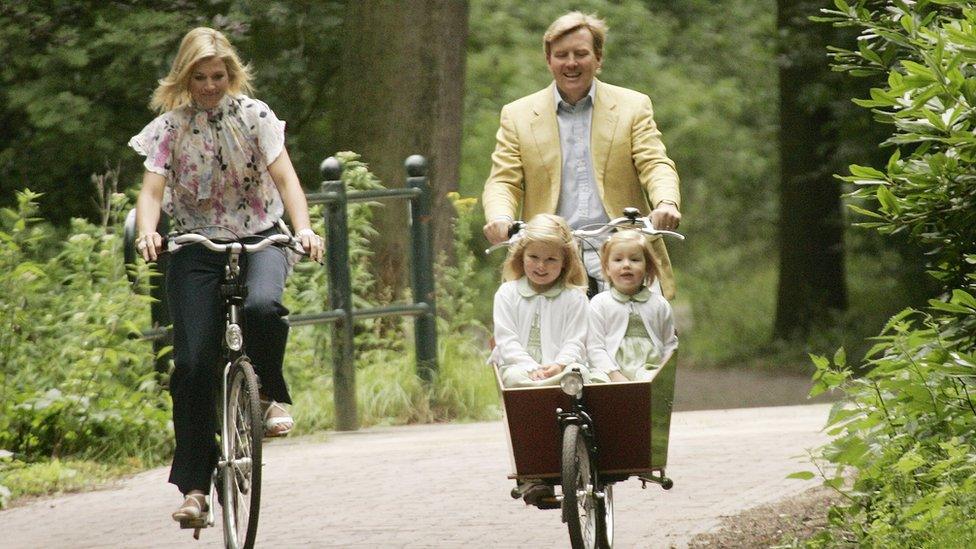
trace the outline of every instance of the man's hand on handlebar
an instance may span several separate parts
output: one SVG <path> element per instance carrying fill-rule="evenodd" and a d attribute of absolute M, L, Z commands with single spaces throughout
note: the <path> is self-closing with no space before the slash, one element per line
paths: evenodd
<path fill-rule="evenodd" d="M 669 202 L 661 202 L 658 207 L 651 212 L 650 217 L 652 224 L 655 229 L 673 231 L 677 230 L 682 216 L 675 205 Z"/>
<path fill-rule="evenodd" d="M 489 222 L 482 228 L 485 236 L 491 245 L 496 245 L 509 239 L 509 230 L 514 221 L 506 218 L 499 218 Z"/>
<path fill-rule="evenodd" d="M 145 261 L 157 261 L 159 254 L 163 251 L 162 246 L 163 240 L 161 236 L 158 232 L 154 232 L 143 234 L 136 239 L 136 247 L 139 252 Z"/>

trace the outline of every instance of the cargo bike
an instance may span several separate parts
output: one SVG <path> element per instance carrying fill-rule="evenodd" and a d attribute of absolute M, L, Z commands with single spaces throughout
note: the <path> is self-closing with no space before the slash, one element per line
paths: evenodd
<path fill-rule="evenodd" d="M 669 434 L 673 404 L 677 355 L 673 352 L 650 380 L 642 381 L 584 384 L 582 373 L 577 370 L 564 374 L 559 386 L 506 388 L 496 370 L 496 379 L 502 399 L 512 470 L 509 477 L 518 483 L 510 495 L 516 499 L 522 497 L 525 487 L 540 481 L 562 489 L 556 497 L 574 549 L 609 548 L 613 546 L 614 514 L 613 484 L 635 477 L 646 487 L 649 482 L 668 490 L 674 483 L 666 474 Z M 653 228 L 648 218 L 640 216 L 638 210 L 628 207 L 621 216 L 595 230 L 576 230 L 573 234 L 582 243 L 622 228 L 635 229 L 649 235 L 669 235 L 683 240 L 683 235 Z M 510 240 L 487 250 L 509 245 L 517 239 L 521 224 L 514 224 Z"/>

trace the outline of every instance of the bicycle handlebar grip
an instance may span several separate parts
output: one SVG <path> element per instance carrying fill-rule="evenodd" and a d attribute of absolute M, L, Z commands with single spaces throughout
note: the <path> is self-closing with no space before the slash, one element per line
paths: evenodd
<path fill-rule="evenodd" d="M 515 220 L 510 226 L 507 233 L 508 238 L 510 239 L 520 231 L 524 227 L 525 223 L 519 220 Z"/>

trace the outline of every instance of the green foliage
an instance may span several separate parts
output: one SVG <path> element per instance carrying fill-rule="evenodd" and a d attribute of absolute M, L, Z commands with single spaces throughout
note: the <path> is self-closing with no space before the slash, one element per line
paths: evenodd
<path fill-rule="evenodd" d="M 122 182 L 123 188 L 138 182 L 140 158 L 125 145 L 153 116 L 147 106 L 158 80 L 166 75 L 183 34 L 196 26 L 207 25 L 224 31 L 255 70 L 256 95 L 274 108 L 281 119 L 288 121 L 289 142 L 296 168 L 306 181 L 314 181 L 328 134 L 327 108 L 329 85 L 336 72 L 339 18 L 343 1 L 306 2 L 299 0 L 215 0 L 203 3 L 174 0 L 144 2 L 89 0 L 32 0 L 28 2 L 3 2 L 0 6 L 0 124 L 4 129 L 0 136 L 0 205 L 11 205 L 14 191 L 29 186 L 45 194 L 40 204 L 47 220 L 64 226 L 72 216 L 92 218 L 97 212 L 86 186 L 88 176 L 120 161 L 123 173 L 134 174 Z"/>
<path fill-rule="evenodd" d="M 818 459 L 831 465 L 825 483 L 843 490 L 845 477 L 853 476 L 853 484 L 844 490 L 849 502 L 831 513 L 833 529 L 822 536 L 828 541 L 854 541 L 859 545 L 913 547 L 965 547 L 976 543 L 976 407 L 974 380 L 976 373 L 976 347 L 972 338 L 976 330 L 976 298 L 958 289 L 948 302 L 933 300 L 930 313 L 908 309 L 891 319 L 862 366 L 869 371 L 860 377 L 854 375 L 841 351 L 831 360 L 814 356 L 817 371 L 812 395 L 831 389 L 843 391 L 847 398 L 833 408 L 828 424 L 829 433 L 837 437 L 818 452 Z"/>
<path fill-rule="evenodd" d="M 0 455 L 0 509 L 5 506 L 7 497 L 11 500 L 24 496 L 49 494 L 53 492 L 73 492 L 93 488 L 100 484 L 124 474 L 130 474 L 139 470 L 142 464 L 136 461 L 117 463 L 108 463 L 89 460 L 54 459 L 47 461 L 28 463 L 20 461 L 3 460 Z M 6 493 L 3 485 L 7 486 Z"/>
<path fill-rule="evenodd" d="M 893 125 L 893 135 L 884 143 L 897 147 L 883 171 L 864 166 L 851 166 L 851 175 L 844 178 L 858 186 L 851 196 L 864 203 L 878 205 L 872 210 L 856 205 L 854 210 L 866 217 L 863 226 L 876 228 L 883 234 L 906 234 L 926 252 L 928 270 L 946 290 L 976 283 L 976 199 L 972 192 L 974 175 L 972 169 L 976 147 L 975 122 L 968 114 L 976 97 L 976 81 L 972 77 L 974 62 L 971 51 L 976 30 L 976 11 L 928 5 L 924 2 L 912 10 L 896 7 L 882 17 L 860 6 L 850 8 L 853 20 L 866 24 L 886 38 L 862 42 L 862 50 L 870 53 L 839 51 L 834 55 L 839 67 L 853 67 L 856 59 L 865 60 L 857 67 L 860 72 L 884 72 L 887 76 L 887 86 L 871 89 L 871 99 L 856 100 L 858 104 L 870 108 L 879 121 Z"/>
<path fill-rule="evenodd" d="M 972 273 L 976 255 L 976 196 L 972 191 L 976 176 L 974 122 L 968 114 L 973 98 L 975 10 L 958 2 L 836 2 L 837 10 L 825 10 L 825 20 L 862 29 L 859 51 L 835 49 L 836 68 L 855 75 L 884 73 L 887 85 L 871 90 L 871 97 L 858 103 L 873 110 L 877 120 L 893 125 L 892 137 L 885 142 L 896 150 L 883 170 L 854 165 L 846 179 L 858 186 L 851 196 L 861 202 L 854 209 L 869 220 L 861 224 L 887 235 L 902 235 L 927 251 L 929 273 L 938 281 L 944 293 L 925 310 L 907 309 L 892 317 L 867 354 L 859 377 L 848 367 L 842 350 L 831 360 L 817 356 L 814 393 L 834 389 L 847 395 L 832 411 L 828 427 L 837 438 L 818 451 L 819 461 L 828 465 L 826 483 L 843 491 L 849 502 L 831 511 L 832 528 L 810 542 L 811 546 L 855 545 L 859 546 L 962 547 L 976 545 L 976 355 L 976 276 Z M 845 488 L 845 474 L 853 483 Z"/>
<path fill-rule="evenodd" d="M 113 463 L 132 458 L 154 461 L 171 446 L 168 401 L 158 386 L 152 366 L 152 350 L 131 336 L 146 322 L 148 298 L 132 295 L 120 257 L 121 237 L 81 220 L 73 220 L 71 237 L 61 243 L 53 229 L 36 218 L 38 195 L 27 190 L 18 194 L 18 209 L 0 209 L 0 450 L 10 451 L 14 459 L 25 462 L 67 456 Z M 114 195 L 112 211 L 119 211 L 124 204 L 122 195 Z M 149 273 L 144 269 L 138 274 L 144 277 Z"/>

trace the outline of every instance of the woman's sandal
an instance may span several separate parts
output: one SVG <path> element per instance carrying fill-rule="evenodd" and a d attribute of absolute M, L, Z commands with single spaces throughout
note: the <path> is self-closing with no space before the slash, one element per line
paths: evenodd
<path fill-rule="evenodd" d="M 265 430 L 264 437 L 266 438 L 283 437 L 288 435 L 295 426 L 295 421 L 288 411 L 279 403 L 275 401 L 266 401 L 262 400 L 261 403 L 264 413 Z M 273 410 L 281 414 L 280 415 L 271 416 Z M 287 426 L 283 428 L 279 427 Z"/>
<path fill-rule="evenodd" d="M 206 494 L 188 494 L 180 508 L 171 515 L 174 520 L 182 523 L 196 520 L 201 518 L 208 510 L 206 499 Z"/>

